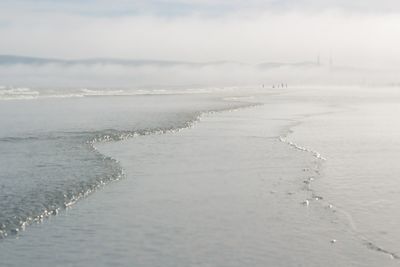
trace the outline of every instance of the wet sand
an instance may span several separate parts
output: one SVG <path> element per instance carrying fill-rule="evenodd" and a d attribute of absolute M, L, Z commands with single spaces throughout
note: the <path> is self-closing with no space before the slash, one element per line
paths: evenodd
<path fill-rule="evenodd" d="M 364 245 L 328 206 L 319 203 L 308 189 L 310 178 L 318 180 L 323 163 L 312 152 L 299 150 L 280 140 L 289 133 L 292 125 L 298 125 L 305 114 L 319 113 L 327 109 L 307 103 L 282 102 L 282 98 L 263 98 L 266 105 L 233 111 L 204 115 L 201 121 L 192 127 L 175 133 L 142 136 L 118 142 L 112 142 L 96 145 L 101 152 L 118 160 L 125 171 L 126 176 L 123 180 L 112 183 L 66 211 L 40 224 L 32 226 L 17 238 L 4 239 L 0 253 L 3 266 L 18 266 L 30 261 L 34 266 L 252 266 L 396 266 L 397 262 L 386 255 L 369 250 Z"/>

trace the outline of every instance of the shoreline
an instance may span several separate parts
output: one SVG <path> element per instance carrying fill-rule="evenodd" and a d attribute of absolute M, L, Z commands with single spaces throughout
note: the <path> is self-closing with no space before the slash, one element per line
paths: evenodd
<path fill-rule="evenodd" d="M 72 265 L 78 261 L 83 264 L 109 265 L 168 266 L 186 265 L 207 266 L 253 266 L 278 265 L 291 266 L 302 264 L 309 266 L 320 266 L 334 259 L 338 263 L 360 262 L 382 263 L 385 259 L 370 252 L 352 236 L 348 237 L 346 227 L 331 225 L 333 218 L 327 215 L 314 205 L 306 207 L 300 203 L 309 195 L 303 189 L 303 180 L 310 175 L 304 169 L 312 170 L 312 155 L 298 151 L 280 142 L 278 137 L 294 115 L 287 114 L 286 105 L 277 102 L 238 111 L 207 114 L 194 126 L 177 132 L 143 136 L 118 142 L 103 143 L 98 149 L 104 154 L 117 159 L 126 171 L 127 178 L 119 182 L 110 184 L 72 208 L 40 225 L 35 225 L 21 235 L 20 242 L 8 239 L 3 245 L 14 260 L 24 256 L 19 253 L 18 247 L 34 240 L 41 240 L 33 254 L 40 255 L 45 248 Z M 62 251 L 64 245 L 51 247 L 61 232 L 70 253 L 75 255 L 77 259 L 68 259 Z M 48 259 L 41 258 L 41 264 L 46 265 Z M 337 244 L 330 244 L 332 239 L 338 240 Z M 83 244 L 86 252 L 78 250 Z M 104 253 L 114 256 L 104 258 Z M 326 233 L 322 237 L 320 231 Z"/>
<path fill-rule="evenodd" d="M 202 117 L 211 114 L 221 112 L 227 112 L 259 105 L 261 103 L 252 103 L 235 100 L 226 100 L 222 97 L 210 96 L 214 101 L 224 103 L 221 107 L 195 111 L 190 118 L 185 121 L 180 125 L 163 129 L 146 129 L 141 131 L 131 130 L 116 130 L 96 131 L 87 133 L 89 139 L 76 145 L 87 146 L 89 150 L 103 161 L 105 165 L 115 165 L 114 172 L 111 176 L 105 176 L 84 188 L 83 191 L 78 191 L 68 198 L 64 195 L 65 199 L 62 204 L 45 207 L 39 212 L 30 215 L 26 218 L 19 218 L 18 222 L 4 225 L 0 225 L 0 241 L 5 238 L 10 238 L 17 237 L 20 233 L 33 224 L 37 223 L 41 223 L 45 220 L 49 219 L 49 217 L 57 215 L 59 212 L 71 207 L 77 202 L 88 197 L 103 187 L 112 182 L 120 180 L 123 176 L 123 170 L 116 159 L 102 153 L 97 149 L 96 145 L 109 142 L 116 142 L 132 138 L 149 135 L 156 135 L 179 132 L 180 130 L 190 128 L 201 120 Z M 73 131 L 71 134 L 75 134 Z"/>

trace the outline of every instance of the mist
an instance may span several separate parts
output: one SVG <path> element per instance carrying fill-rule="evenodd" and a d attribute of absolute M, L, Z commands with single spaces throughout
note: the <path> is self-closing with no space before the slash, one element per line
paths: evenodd
<path fill-rule="evenodd" d="M 298 84 L 348 84 L 371 83 L 397 84 L 398 80 L 396 73 L 400 68 L 400 27 L 399 7 L 395 1 L 385 1 L 393 7 L 389 10 L 383 2 L 369 1 L 363 5 L 338 1 L 334 4 L 327 1 L 250 1 L 246 4 L 236 1 L 151 1 L 145 3 L 134 1 L 120 1 L 116 8 L 106 9 L 105 1 L 88 1 L 81 5 L 61 1 L 57 4 L 41 0 L 39 5 L 27 0 L 17 4 L 7 1 L 1 4 L 0 34 L 5 37 L 0 43 L 0 54 L 69 59 L 102 58 L 192 62 L 196 63 L 228 61 L 235 64 L 218 64 L 193 68 L 184 65 L 162 66 L 131 66 L 112 64 L 71 65 L 66 67 L 61 64 L 45 64 L 34 66 L 27 64 L 1 65 L 0 84 L 26 84 L 48 86 L 61 84 L 75 86 L 136 86 L 233 85 L 271 83 L 283 81 Z M 262 63 L 275 64 L 273 68 L 259 68 Z"/>

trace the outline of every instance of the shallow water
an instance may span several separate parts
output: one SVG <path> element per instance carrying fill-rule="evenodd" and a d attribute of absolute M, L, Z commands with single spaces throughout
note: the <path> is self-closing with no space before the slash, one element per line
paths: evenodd
<path fill-rule="evenodd" d="M 333 113 L 303 119 L 304 123 L 295 128 L 293 135 L 289 138 L 318 151 L 327 159 L 324 165 L 322 178 L 313 184 L 313 189 L 333 205 L 344 221 L 368 248 L 396 257 L 400 256 L 400 233 L 397 226 L 400 222 L 398 214 L 398 203 L 400 203 L 400 182 L 399 178 L 400 170 L 398 159 L 400 155 L 400 132 L 398 115 L 400 111 L 400 94 L 396 88 L 369 88 L 345 93 L 341 90 L 331 91 L 332 97 L 320 102 L 335 105 Z M 312 90 L 303 94 L 317 96 L 325 93 L 317 90 Z"/>
<path fill-rule="evenodd" d="M 3 190 L 9 204 L 1 203 L 5 216 L 21 211 L 12 207 L 19 203 L 44 208 L 55 195 L 69 186 L 78 191 L 88 183 L 101 185 L 106 173 L 125 174 L 122 180 L 109 184 L 66 210 L 60 208 L 58 214 L 0 241 L 1 266 L 19 266 L 29 263 L 33 266 L 307 266 L 398 266 L 396 247 L 395 213 L 396 187 L 396 149 L 386 149 L 387 144 L 395 145 L 396 134 L 384 118 L 389 115 L 395 123 L 396 93 L 390 90 L 385 91 L 386 97 L 373 91 L 361 96 L 352 90 L 302 88 L 268 95 L 256 94 L 249 98 L 230 98 L 230 101 L 263 102 L 261 106 L 207 115 L 207 111 L 234 109 L 248 104 L 217 100 L 215 95 L 123 96 L 91 97 L 75 99 L 42 99 L 36 102 L 3 102 L 0 107 L 6 116 L 2 120 L 1 145 L 10 156 L 1 157 L 3 184 L 16 191 Z M 383 180 L 374 179 L 380 171 L 388 175 Z M 393 201 L 387 210 L 382 209 L 387 201 Z M 34 194 L 24 203 L 29 190 Z M 370 211 L 380 215 L 383 219 L 372 216 Z M 380 156 L 388 157 L 386 161 L 379 161 Z M 58 204 L 61 208 L 66 203 L 64 199 Z"/>
<path fill-rule="evenodd" d="M 16 233 L 25 228 L 27 224 L 41 220 L 49 215 L 56 214 L 60 209 L 70 205 L 108 182 L 122 178 L 124 172 L 117 161 L 98 152 L 92 145 L 97 141 L 119 140 L 136 135 L 143 135 L 164 132 L 186 127 L 195 121 L 201 113 L 209 110 L 229 108 L 241 105 L 214 100 L 207 96 L 196 96 L 196 102 L 189 96 L 154 96 L 120 96 L 23 100 L 1 101 L 0 106 L 0 144 L 1 148 L 0 165 L 0 237 Z"/>

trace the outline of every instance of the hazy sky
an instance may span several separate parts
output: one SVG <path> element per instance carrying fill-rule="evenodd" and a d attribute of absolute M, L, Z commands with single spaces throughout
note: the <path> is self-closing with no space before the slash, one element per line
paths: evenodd
<path fill-rule="evenodd" d="M 197 61 L 230 60 L 254 63 L 273 61 L 295 62 L 316 60 L 319 53 L 323 62 L 327 63 L 331 54 L 335 64 L 344 65 L 370 67 L 400 68 L 400 1 L 396 0 L 244 0 L 141 0 L 0 0 L 0 54 L 10 54 L 64 58 L 108 57 Z"/>

